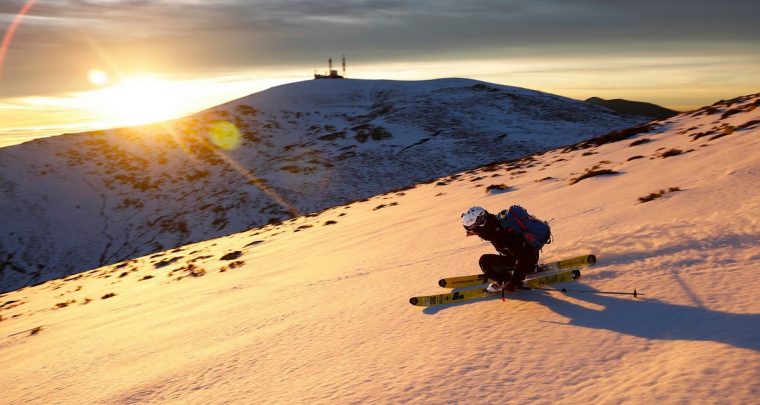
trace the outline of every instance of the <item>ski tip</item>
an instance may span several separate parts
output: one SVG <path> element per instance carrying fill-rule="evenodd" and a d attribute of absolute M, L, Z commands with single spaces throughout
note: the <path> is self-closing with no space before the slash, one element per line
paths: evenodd
<path fill-rule="evenodd" d="M 597 261 L 597 259 L 595 255 L 592 254 L 588 256 L 588 264 L 591 265 L 595 264 Z"/>
<path fill-rule="evenodd" d="M 417 297 L 413 297 L 409 299 L 409 302 L 413 305 L 417 305 L 418 303 L 418 299 Z"/>
<path fill-rule="evenodd" d="M 445 288 L 447 284 L 447 281 L 445 279 L 441 279 L 438 281 L 438 285 L 441 287 Z"/>

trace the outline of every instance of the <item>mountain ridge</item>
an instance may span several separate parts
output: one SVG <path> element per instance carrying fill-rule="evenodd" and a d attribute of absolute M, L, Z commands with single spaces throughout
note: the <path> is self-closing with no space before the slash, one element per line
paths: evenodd
<path fill-rule="evenodd" d="M 181 119 L 158 124 L 58 136 L 0 149 L 2 209 L 17 214 L 0 219 L 0 257 L 4 263 L 0 271 L 0 289 L 7 290 L 186 244 L 224 235 L 365 198 L 498 160 L 520 157 L 532 152 L 571 143 L 648 120 L 644 118 L 619 115 L 578 101 L 535 91 L 465 79 L 442 79 L 418 82 L 347 80 L 306 81 L 275 87 Z M 240 134 L 238 149 L 224 150 L 214 144 L 212 134 L 218 122 L 233 126 Z"/>
<path fill-rule="evenodd" d="M 620 113 L 651 117 L 654 119 L 663 119 L 672 117 L 678 115 L 678 111 L 672 110 L 652 103 L 637 101 L 633 101 L 622 99 L 611 99 L 607 100 L 597 97 L 592 97 L 585 100 L 586 103 L 597 105 L 616 111 Z"/>

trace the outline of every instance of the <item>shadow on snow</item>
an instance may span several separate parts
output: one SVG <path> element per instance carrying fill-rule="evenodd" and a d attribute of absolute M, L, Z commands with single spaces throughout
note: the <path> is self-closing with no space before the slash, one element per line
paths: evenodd
<path fill-rule="evenodd" d="M 592 309 L 563 300 L 552 294 L 543 294 L 534 301 L 543 305 L 560 315 L 568 319 L 567 324 L 586 328 L 601 329 L 648 339 L 667 340 L 713 341 L 760 352 L 760 314 L 748 314 L 721 312 L 697 306 L 690 306 L 666 303 L 655 299 L 622 297 L 582 293 L 576 293 L 573 297 L 604 308 L 602 310 Z"/>
<path fill-rule="evenodd" d="M 606 330 L 647 339 L 668 340 L 713 341 L 760 352 L 760 314 L 746 314 L 721 312 L 697 306 L 690 306 L 666 303 L 655 299 L 611 296 L 585 293 L 570 293 L 570 296 L 604 308 L 602 310 L 589 308 L 561 299 L 560 293 L 545 293 L 536 291 L 508 295 L 507 300 L 531 301 L 543 305 L 569 320 L 564 324 L 588 328 Z M 435 314 L 444 309 L 492 300 L 502 299 L 497 295 L 476 300 L 441 306 L 424 308 L 424 314 Z M 590 288 L 579 283 L 576 288 Z"/>

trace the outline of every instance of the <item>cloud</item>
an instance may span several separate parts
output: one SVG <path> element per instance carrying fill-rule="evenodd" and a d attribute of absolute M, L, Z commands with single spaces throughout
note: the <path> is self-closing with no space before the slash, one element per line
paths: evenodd
<path fill-rule="evenodd" d="M 739 52 L 758 51 L 760 9 L 750 0 L 711 1 L 693 0 L 620 2 L 604 0 L 471 1 L 437 0 L 346 0 L 324 1 L 302 0 L 224 0 L 220 1 L 166 0 L 97 1 L 93 0 L 39 0 L 19 31 L 8 58 L 2 85 L 5 94 L 26 95 L 35 90 L 73 90 L 86 84 L 71 78 L 95 65 L 112 65 L 122 70 L 151 69 L 191 73 L 238 70 L 278 65 L 321 66 L 325 58 L 345 53 L 366 63 L 480 57 L 522 57 L 558 55 L 668 54 L 699 51 L 703 53 L 722 52 L 726 44 Z M 25 2 L 18 0 L 5 0 L 0 7 L 0 25 L 7 21 Z"/>

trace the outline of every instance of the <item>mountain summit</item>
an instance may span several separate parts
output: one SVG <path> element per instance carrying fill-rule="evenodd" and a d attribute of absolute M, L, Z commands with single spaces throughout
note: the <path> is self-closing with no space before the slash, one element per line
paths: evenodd
<path fill-rule="evenodd" d="M 182 119 L 154 125 L 57 136 L 0 149 L 2 210 L 14 214 L 0 217 L 0 290 L 8 290 L 135 257 L 291 218 L 483 165 L 488 162 L 519 157 L 534 152 L 568 144 L 646 121 L 646 118 L 623 115 L 578 101 L 535 91 L 465 79 L 444 79 L 425 81 L 333 80 L 306 81 L 276 87 Z"/>

